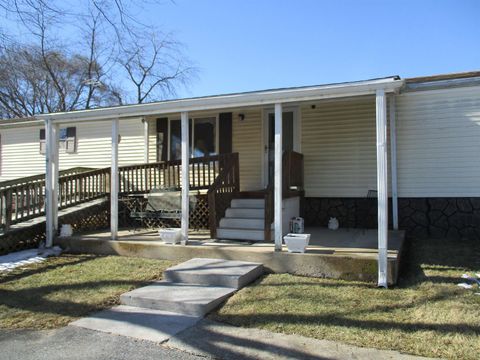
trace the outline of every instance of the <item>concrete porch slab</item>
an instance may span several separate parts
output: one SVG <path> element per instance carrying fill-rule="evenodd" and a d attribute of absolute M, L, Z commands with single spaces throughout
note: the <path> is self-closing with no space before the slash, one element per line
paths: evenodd
<path fill-rule="evenodd" d="M 242 288 L 263 274 L 263 264 L 250 262 L 230 260 L 206 258 L 194 258 L 187 261 L 167 269 L 164 273 L 164 279 L 171 282 L 178 282 L 194 284 L 204 284 L 228 287 L 238 289 Z"/>
<path fill-rule="evenodd" d="M 111 240 L 109 230 L 75 235 L 69 238 L 59 238 L 58 242 L 71 253 L 90 253 L 108 255 L 136 256 L 177 261 L 184 261 L 194 258 L 214 258 L 262 263 L 266 271 L 278 273 L 288 273 L 306 276 L 322 277 L 366 281 L 376 283 L 378 275 L 377 270 L 378 251 L 376 247 L 376 230 L 370 230 L 340 229 L 336 231 L 320 228 L 307 228 L 306 231 L 313 233 L 306 253 L 302 254 L 288 253 L 285 245 L 281 251 L 274 251 L 273 243 L 256 243 L 252 245 L 246 242 L 222 242 L 211 239 L 208 231 L 189 231 L 189 246 L 169 245 L 161 242 L 156 231 L 148 230 L 141 232 L 134 232 L 126 229 L 119 231 L 118 240 Z M 388 280 L 389 284 L 395 284 L 397 281 L 405 237 L 405 231 L 389 231 L 389 240 L 388 263 L 389 261 Z"/>
<path fill-rule="evenodd" d="M 136 289 L 121 295 L 120 299 L 122 304 L 136 307 L 167 311 L 194 316 L 202 316 L 209 312 L 221 304 L 224 300 L 235 292 L 236 288 L 190 284 L 175 283 L 160 281 L 147 286 Z"/>
<path fill-rule="evenodd" d="M 110 309 L 102 311 L 85 318 L 80 319 L 69 324 L 69 325 L 88 329 L 108 333 L 161 343 L 180 332 L 196 324 L 200 319 L 200 317 L 180 314 L 166 311 L 156 310 L 121 305 Z"/>

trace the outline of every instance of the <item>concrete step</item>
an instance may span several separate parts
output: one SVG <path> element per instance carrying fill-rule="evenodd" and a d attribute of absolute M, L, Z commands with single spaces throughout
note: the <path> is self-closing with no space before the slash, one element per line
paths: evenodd
<path fill-rule="evenodd" d="M 222 218 L 220 221 L 219 226 L 222 228 L 234 228 L 251 229 L 255 229 L 260 230 L 264 228 L 264 219 L 260 219 L 232 218 Z"/>
<path fill-rule="evenodd" d="M 180 314 L 167 311 L 149 309 L 120 305 L 91 315 L 73 322 L 68 325 L 108 333 L 161 343 L 167 340 L 178 333 L 183 331 L 197 323 L 202 317 Z"/>
<path fill-rule="evenodd" d="M 230 218 L 246 218 L 263 219 L 264 217 L 264 209 L 254 208 L 228 208 L 225 213 L 225 217 Z"/>
<path fill-rule="evenodd" d="M 121 304 L 135 307 L 167 311 L 182 314 L 196 316 L 203 316 L 221 304 L 227 298 L 235 292 L 235 288 L 194 284 L 177 283 L 162 281 L 122 294 L 120 297 Z"/>
<path fill-rule="evenodd" d="M 264 230 L 253 229 L 235 228 L 226 228 L 218 227 L 217 230 L 217 239 L 239 240 L 252 241 L 264 241 Z M 273 238 L 273 230 L 272 232 L 272 240 Z"/>
<path fill-rule="evenodd" d="M 218 259 L 200 258 L 194 258 L 168 269 L 164 273 L 164 280 L 171 282 L 210 285 L 238 289 L 242 288 L 262 275 L 264 271 L 262 264 L 250 262 Z"/>
<path fill-rule="evenodd" d="M 265 202 L 264 199 L 233 199 L 231 203 L 231 207 L 234 208 L 259 208 L 264 209 Z"/>

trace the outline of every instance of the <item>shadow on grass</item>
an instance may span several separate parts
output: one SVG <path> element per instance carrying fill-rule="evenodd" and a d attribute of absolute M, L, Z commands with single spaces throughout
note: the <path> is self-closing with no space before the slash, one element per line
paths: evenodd
<path fill-rule="evenodd" d="M 102 256 L 82 255 L 78 255 L 72 256 L 66 255 L 62 255 L 62 257 L 54 258 L 50 258 L 49 262 L 44 262 L 28 265 L 27 269 L 23 267 L 15 269 L 10 272 L 0 274 L 0 284 L 9 282 L 21 279 L 36 274 L 45 272 L 69 265 L 75 265 L 90 261 L 97 259 Z"/>
<path fill-rule="evenodd" d="M 104 309 L 106 305 L 115 305 L 112 301 L 113 295 L 105 297 L 104 301 L 96 304 L 92 303 L 88 303 L 88 296 L 83 304 L 79 299 L 80 296 L 85 296 L 85 291 L 99 291 L 102 289 L 110 287 L 125 287 L 125 289 L 119 289 L 123 292 L 146 284 L 150 281 L 136 281 L 110 280 L 108 281 L 92 281 L 75 284 L 68 284 L 50 285 L 16 290 L 0 289 L 0 305 L 3 305 L 20 310 L 25 310 L 41 314 L 50 314 L 74 317 L 83 316 L 93 311 Z M 64 300 L 56 300 L 48 299 L 47 296 L 57 292 L 65 292 Z"/>
<path fill-rule="evenodd" d="M 327 324 L 330 326 L 336 326 L 366 330 L 398 330 L 405 332 L 430 331 L 440 333 L 451 333 L 457 336 L 460 334 L 474 334 L 480 332 L 480 325 L 474 325 L 466 323 L 450 324 L 432 324 L 419 322 L 405 323 L 390 321 L 355 319 L 348 318 L 337 314 L 320 315 L 284 314 L 257 314 L 253 317 L 246 315 L 222 315 L 222 321 L 236 325 L 241 324 L 243 326 L 256 327 L 271 324 L 276 322 L 288 325 L 310 325 Z M 215 315 L 211 317 L 215 320 Z"/>
<path fill-rule="evenodd" d="M 423 282 L 442 283 L 440 282 L 451 283 L 458 282 L 463 272 L 471 272 L 480 270 L 480 242 L 472 239 L 467 240 L 445 239 L 409 239 L 402 257 L 402 265 L 400 269 L 399 283 L 399 287 L 406 288 Z M 447 271 L 458 272 L 458 277 L 452 277 L 441 274 Z"/>

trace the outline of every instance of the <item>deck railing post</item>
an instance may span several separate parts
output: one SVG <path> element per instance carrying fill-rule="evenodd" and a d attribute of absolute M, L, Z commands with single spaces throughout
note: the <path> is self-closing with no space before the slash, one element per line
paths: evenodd
<path fill-rule="evenodd" d="M 9 231 L 11 223 L 12 217 L 12 191 L 13 190 L 9 189 L 4 192 L 4 198 L 2 202 L 4 206 L 2 210 L 4 217 L 3 221 L 4 225 L 4 230 L 5 232 Z"/>

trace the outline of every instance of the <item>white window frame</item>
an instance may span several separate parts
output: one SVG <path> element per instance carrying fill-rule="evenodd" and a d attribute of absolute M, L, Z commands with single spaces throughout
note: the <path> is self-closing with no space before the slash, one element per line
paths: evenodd
<path fill-rule="evenodd" d="M 192 128 L 191 139 L 188 140 L 191 142 L 190 149 L 190 157 L 193 158 L 194 154 L 194 149 L 195 129 L 194 124 L 196 119 L 215 118 L 215 154 L 219 154 L 219 114 L 218 113 L 214 114 L 205 114 L 189 117 L 192 121 Z M 168 126 L 168 157 L 167 155 L 168 160 L 171 160 L 171 121 L 180 121 L 180 119 L 176 117 L 167 117 L 168 121 L 167 120 Z"/>

